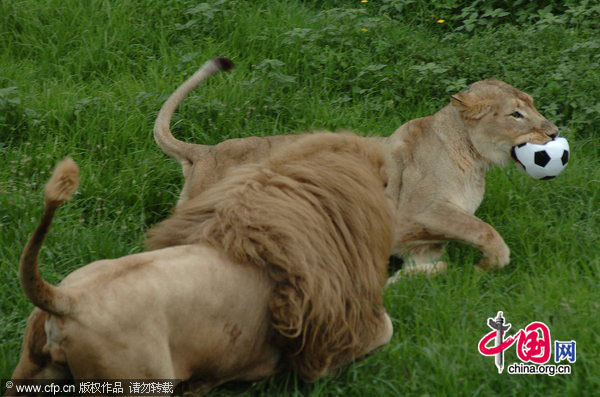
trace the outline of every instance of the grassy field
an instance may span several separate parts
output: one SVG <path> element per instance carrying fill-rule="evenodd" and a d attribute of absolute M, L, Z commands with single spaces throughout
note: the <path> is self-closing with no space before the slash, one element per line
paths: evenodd
<path fill-rule="evenodd" d="M 366 135 L 388 135 L 407 120 L 433 113 L 447 103 L 450 96 L 478 79 L 496 77 L 532 94 L 541 113 L 560 126 L 573 151 L 568 169 L 552 181 L 533 181 L 513 165 L 488 172 L 486 196 L 477 214 L 499 231 L 511 249 L 512 264 L 502 271 L 478 275 L 472 266 L 481 256 L 474 248 L 452 242 L 445 258 L 452 264 L 445 275 L 404 279 L 386 291 L 385 300 L 395 326 L 393 341 L 378 353 L 312 385 L 303 383 L 287 373 L 242 390 L 248 395 L 586 395 L 600 390 L 600 196 L 600 48 L 597 1 L 544 1 L 544 7 L 497 0 L 478 0 L 463 8 L 458 0 L 412 2 L 407 0 L 367 1 L 241 1 L 209 0 L 205 4 L 187 0 L 89 1 L 0 1 L 0 379 L 8 379 L 16 365 L 26 318 L 33 308 L 20 289 L 17 273 L 18 258 L 41 213 L 43 185 L 56 161 L 69 154 L 78 162 L 83 176 L 78 194 L 59 213 L 41 256 L 43 276 L 54 284 L 76 268 L 99 258 L 112 258 L 140 251 L 144 230 L 169 214 L 182 184 L 180 167 L 154 146 L 152 124 L 165 97 L 207 59 L 225 54 L 238 64 L 232 73 L 215 77 L 188 98 L 175 116 L 174 133 L 181 139 L 199 143 L 217 143 L 227 138 L 307 131 L 316 128 L 350 128 Z M 536 320 L 548 324 L 552 340 L 577 341 L 577 360 L 570 375 L 498 375 L 493 358 L 478 354 L 477 342 L 490 331 L 485 322 L 501 309 L 515 331 Z M 514 346 L 504 354 L 507 365 L 518 361 Z M 211 395 L 230 395 L 241 391 L 221 387 Z"/>

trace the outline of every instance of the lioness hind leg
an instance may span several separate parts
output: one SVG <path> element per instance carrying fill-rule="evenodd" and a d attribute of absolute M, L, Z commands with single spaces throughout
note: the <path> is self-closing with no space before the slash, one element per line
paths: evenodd
<path fill-rule="evenodd" d="M 418 248 L 412 250 L 410 255 L 406 258 L 402 269 L 396 272 L 393 276 L 389 277 L 386 283 L 386 286 L 392 284 L 400 279 L 401 277 L 412 274 L 435 274 L 447 271 L 447 264 L 443 261 L 437 260 L 441 257 L 446 243 L 434 243 L 432 244 L 426 244 L 418 246 Z"/>
<path fill-rule="evenodd" d="M 420 264 L 409 266 L 397 271 L 393 276 L 389 277 L 386 283 L 386 287 L 409 275 L 420 274 L 424 274 L 431 275 L 444 272 L 447 270 L 447 266 L 446 262 L 442 261 L 438 261 L 433 263 Z"/>
<path fill-rule="evenodd" d="M 443 261 L 437 261 L 432 263 L 418 264 L 410 266 L 410 265 L 401 270 L 404 275 L 422 273 L 427 274 L 435 274 L 447 271 L 447 263 Z"/>

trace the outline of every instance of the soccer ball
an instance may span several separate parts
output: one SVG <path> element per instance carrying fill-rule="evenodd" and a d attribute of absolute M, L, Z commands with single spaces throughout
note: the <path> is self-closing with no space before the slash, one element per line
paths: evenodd
<path fill-rule="evenodd" d="M 562 172 L 566 167 L 568 163 L 570 154 L 569 145 L 565 138 L 557 137 L 543 145 L 526 143 L 513 147 L 511 152 L 513 159 L 523 167 L 527 174 L 529 174 L 532 178 L 545 180 L 554 178 Z"/>

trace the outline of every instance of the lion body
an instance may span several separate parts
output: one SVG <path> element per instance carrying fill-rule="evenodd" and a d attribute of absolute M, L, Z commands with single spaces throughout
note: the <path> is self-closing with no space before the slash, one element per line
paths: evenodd
<path fill-rule="evenodd" d="M 22 256 L 20 267 L 22 288 L 36 307 L 27 326 L 20 361 L 12 376 L 16 379 L 73 378 L 181 379 L 201 392 L 230 380 L 258 380 L 290 367 L 309 381 L 367 354 L 390 341 L 393 327 L 382 303 L 388 256 L 392 243 L 391 207 L 383 191 L 387 178 L 383 171 L 384 157 L 378 145 L 362 145 L 360 138 L 352 135 L 323 133 L 305 137 L 258 163 L 239 168 L 194 199 L 180 206 L 175 214 L 152 229 L 147 243 L 155 250 L 123 257 L 93 262 L 69 274 L 58 287 L 48 284 L 40 275 L 37 258 L 55 211 L 77 186 L 76 166 L 68 161 L 61 163 L 46 186 L 46 209 Z"/>
<path fill-rule="evenodd" d="M 282 344 L 297 371 L 305 378 L 314 379 L 330 369 L 352 360 L 363 350 L 362 341 L 372 340 L 379 331 L 373 324 L 378 324 L 383 313 L 382 293 L 386 278 L 387 260 L 392 244 L 391 207 L 384 193 L 385 178 L 383 153 L 376 143 L 365 144 L 359 137 L 342 134 L 315 134 L 274 152 L 271 157 L 257 164 L 242 166 L 200 195 L 178 207 L 175 213 L 150 231 L 147 245 L 153 249 L 183 244 L 207 243 L 225 253 L 234 261 L 266 269 L 276 286 L 269 304 L 274 327 L 282 338 Z"/>

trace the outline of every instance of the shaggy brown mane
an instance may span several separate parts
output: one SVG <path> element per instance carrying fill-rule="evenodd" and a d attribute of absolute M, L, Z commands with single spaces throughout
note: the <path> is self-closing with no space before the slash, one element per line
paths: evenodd
<path fill-rule="evenodd" d="M 317 133 L 278 150 L 261 163 L 238 167 L 227 177 L 195 198 L 178 207 L 174 215 L 149 231 L 146 245 L 152 249 L 184 244 L 209 243 L 236 261 L 264 268 L 276 285 L 269 304 L 272 315 L 272 323 L 283 339 L 282 347 L 292 365 L 303 378 L 311 380 L 336 367 L 357 357 L 366 342 L 374 338 L 383 311 L 382 294 L 386 277 L 387 259 L 392 247 L 392 211 L 384 192 L 386 178 L 383 172 L 384 158 L 379 145 L 350 134 Z"/>

